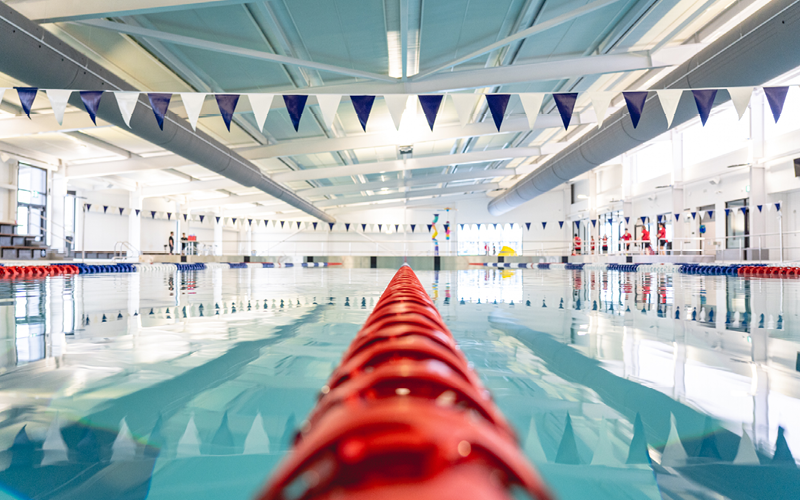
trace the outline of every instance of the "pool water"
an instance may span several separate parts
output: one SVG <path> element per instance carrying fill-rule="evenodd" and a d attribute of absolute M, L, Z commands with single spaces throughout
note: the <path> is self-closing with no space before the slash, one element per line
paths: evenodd
<path fill-rule="evenodd" d="M 255 268 L 138 274 L 85 275 L 0 283 L 0 451 L 0 499 L 251 499 L 260 491 L 316 400 L 316 396 L 393 275 L 394 270 Z M 800 458 L 800 325 L 797 306 L 800 281 L 718 276 L 663 275 L 591 271 L 484 269 L 417 273 L 465 353 L 519 435 L 521 446 L 559 498 L 703 499 L 800 498 L 800 474 L 794 457 Z"/>

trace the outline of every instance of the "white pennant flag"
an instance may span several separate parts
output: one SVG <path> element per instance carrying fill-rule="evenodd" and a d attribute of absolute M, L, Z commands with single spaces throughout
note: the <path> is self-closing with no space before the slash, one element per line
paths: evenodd
<path fill-rule="evenodd" d="M 403 113 L 406 108 L 409 96 L 404 94 L 392 94 L 383 96 L 396 129 L 399 130 Z"/>
<path fill-rule="evenodd" d="M 473 112 L 481 95 L 482 94 L 470 93 L 460 93 L 456 94 L 449 94 L 454 105 L 462 127 L 465 127 L 469 122 Z"/>
<path fill-rule="evenodd" d="M 259 131 L 263 131 L 264 125 L 273 101 L 274 94 L 247 94 L 253 112 L 256 120 L 257 126 Z"/>
<path fill-rule="evenodd" d="M 341 99 L 341 95 L 321 94 L 316 96 L 325 126 L 332 127 Z"/>
<path fill-rule="evenodd" d="M 119 110 L 126 124 L 130 129 L 130 120 L 139 97 L 139 92 L 114 92 L 118 104 Z"/>
<path fill-rule="evenodd" d="M 519 96 L 528 119 L 529 127 L 533 129 L 535 122 L 538 117 L 545 94 L 541 93 L 520 93 Z"/>
<path fill-rule="evenodd" d="M 616 92 L 593 92 L 589 94 L 596 117 L 597 123 L 597 128 L 601 127 L 606 115 L 612 99 Z"/>
<path fill-rule="evenodd" d="M 46 94 L 49 100 L 56 119 L 59 125 L 63 125 L 63 118 L 67 103 L 72 93 L 72 90 L 46 90 Z"/>
<path fill-rule="evenodd" d="M 735 87 L 727 89 L 740 119 L 742 118 L 749 105 L 751 97 L 753 91 L 753 87 Z"/>
<path fill-rule="evenodd" d="M 672 127 L 672 122 L 683 92 L 683 90 L 677 89 L 664 89 L 660 90 L 657 90 L 657 94 L 668 123 L 668 128 Z"/>
<path fill-rule="evenodd" d="M 203 93 L 180 93 L 180 96 L 183 103 L 190 123 L 195 131 L 201 110 L 207 94 Z"/>

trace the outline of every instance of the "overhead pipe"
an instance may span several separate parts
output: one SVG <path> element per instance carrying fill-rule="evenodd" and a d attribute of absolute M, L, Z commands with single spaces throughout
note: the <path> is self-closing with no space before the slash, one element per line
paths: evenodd
<path fill-rule="evenodd" d="M 59 38 L 5 4 L 0 4 L 0 42 L 4 55 L 0 62 L 0 71 L 15 79 L 40 88 L 117 91 L 137 91 L 126 82 L 68 45 Z M 106 96 L 97 113 L 98 117 L 135 135 L 201 166 L 235 181 L 243 186 L 256 188 L 324 222 L 336 222 L 334 218 L 305 199 L 263 174 L 256 165 L 201 131 L 194 131 L 188 122 L 173 113 L 167 113 L 163 131 L 158 126 L 148 99 L 141 94 L 128 128 L 117 106 L 111 103 L 112 97 Z M 79 108 L 84 107 L 77 91 L 71 96 L 70 104 Z"/>
<path fill-rule="evenodd" d="M 800 38 L 796 35 L 800 27 L 800 0 L 776 0 L 766 5 L 676 69 L 649 89 L 691 89 L 757 86 L 800 66 Z M 603 126 L 587 134 L 522 179 L 506 192 L 490 201 L 488 209 L 492 215 L 498 216 L 654 138 L 669 129 L 656 94 L 650 93 L 637 128 L 633 127 L 627 108 L 623 108 L 606 119 Z M 684 93 L 671 124 L 677 126 L 696 117 L 698 111 L 690 93 Z M 730 99 L 727 91 L 718 92 L 714 105 L 722 104 Z"/>

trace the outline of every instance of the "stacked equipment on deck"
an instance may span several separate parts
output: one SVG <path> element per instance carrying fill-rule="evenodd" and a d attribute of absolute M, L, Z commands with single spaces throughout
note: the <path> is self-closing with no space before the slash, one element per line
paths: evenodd
<path fill-rule="evenodd" d="M 543 500 L 551 498 L 535 470 L 528 464 L 518 446 L 515 434 L 497 408 L 460 351 L 438 312 L 410 267 L 403 266 L 394 277 L 321 393 L 318 403 L 296 437 L 294 449 L 278 468 L 260 500 L 316 500 L 340 498 L 351 500 L 429 499 L 444 500 L 469 498 L 512 499 L 511 486 L 522 487 L 532 498 Z"/>

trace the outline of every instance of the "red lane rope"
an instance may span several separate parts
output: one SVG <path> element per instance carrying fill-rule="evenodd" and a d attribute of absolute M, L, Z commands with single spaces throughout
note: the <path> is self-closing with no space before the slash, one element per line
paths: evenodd
<path fill-rule="evenodd" d="M 467 498 L 510 500 L 512 487 L 521 487 L 537 500 L 550 500 L 552 496 L 537 473 L 522 454 L 515 434 L 458 348 L 452 335 L 411 268 L 404 264 L 396 274 L 320 394 L 318 403 L 296 437 L 294 448 L 273 475 L 259 500 L 391 500 L 410 499 L 461 500 Z"/>

